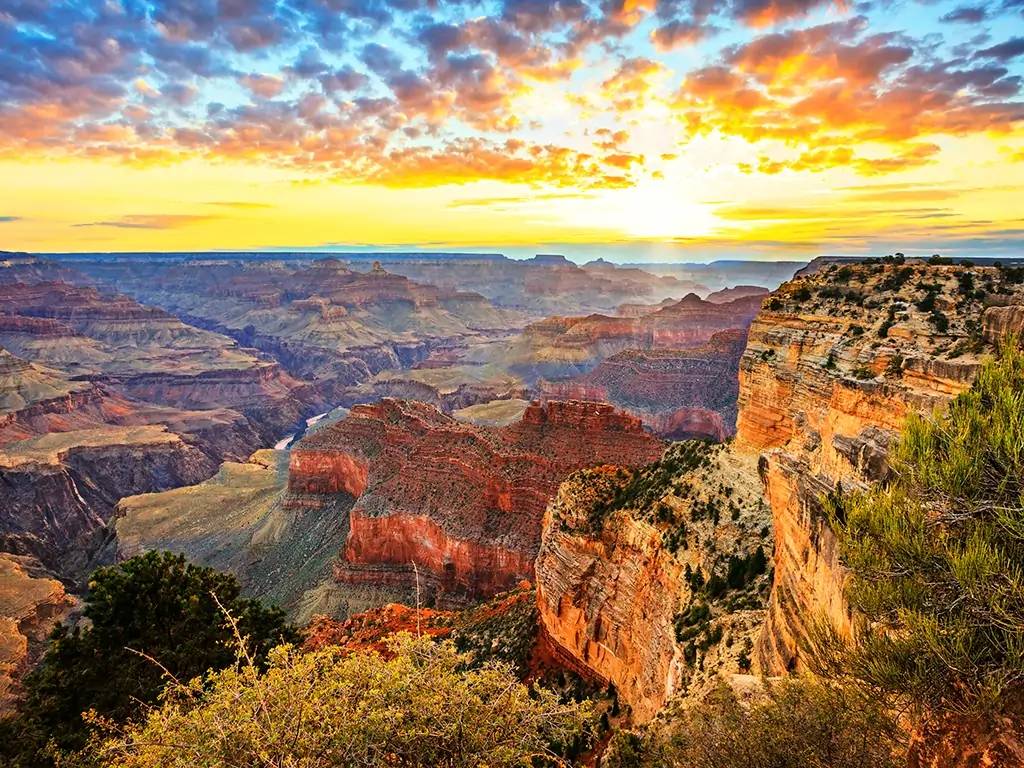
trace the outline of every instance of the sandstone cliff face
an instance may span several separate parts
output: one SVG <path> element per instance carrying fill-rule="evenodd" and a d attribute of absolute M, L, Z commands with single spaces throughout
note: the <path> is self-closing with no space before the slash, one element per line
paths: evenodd
<path fill-rule="evenodd" d="M 737 376 L 740 358 L 746 343 L 746 332 L 742 330 L 719 331 L 705 344 L 692 349 L 632 350 L 618 353 L 602 361 L 592 370 L 581 376 L 562 381 L 541 381 L 538 387 L 545 397 L 590 399 L 608 402 L 638 417 L 657 434 L 670 439 L 682 439 L 700 437 L 720 441 L 729 437 L 735 432 L 736 406 L 738 393 Z"/>
<path fill-rule="evenodd" d="M 60 582 L 45 576 L 39 563 L 30 558 L 0 552 L 0 715 L 8 714 L 18 694 L 18 684 L 21 678 L 40 658 L 52 628 L 72 611 L 77 603 L 67 594 Z"/>
<path fill-rule="evenodd" d="M 485 428 L 459 422 L 426 404 L 386 399 L 374 405 L 355 406 L 347 419 L 304 438 L 292 451 L 289 486 L 295 505 L 315 504 L 339 494 L 357 497 L 349 517 L 349 531 L 342 559 L 335 565 L 335 578 L 345 585 L 385 585 L 410 592 L 419 576 L 421 590 L 432 601 L 456 601 L 490 595 L 531 577 L 545 505 L 562 478 L 574 470 L 615 459 L 628 464 L 642 464 L 661 453 L 661 442 L 644 432 L 639 420 L 616 412 L 611 406 L 582 402 L 531 404 L 518 423 L 502 428 Z"/>
<path fill-rule="evenodd" d="M 612 467 L 578 473 L 563 483 L 545 515 L 542 543 L 536 562 L 537 594 L 543 632 L 568 656 L 616 689 L 637 723 L 650 719 L 671 696 L 700 689 L 714 675 L 748 671 L 753 637 L 763 618 L 768 577 L 756 562 L 764 563 L 771 548 L 768 519 L 753 461 L 726 448 L 699 443 L 682 443 L 669 450 L 660 462 L 633 473 Z"/>
<path fill-rule="evenodd" d="M 593 315 L 582 317 L 553 317 L 527 327 L 521 339 L 513 345 L 508 354 L 509 366 L 529 381 L 537 378 L 564 379 L 587 372 L 602 360 L 625 350 L 683 350 L 697 348 L 709 343 L 714 335 L 722 331 L 746 329 L 760 307 L 760 297 L 746 297 L 718 304 L 703 301 L 693 293 L 680 300 L 647 314 L 624 316 Z"/>
<path fill-rule="evenodd" d="M 969 386 L 993 340 L 1017 326 L 1018 305 L 1024 302 L 1024 293 L 997 269 L 948 266 L 866 264 L 862 265 L 826 265 L 781 287 L 766 303 L 751 327 L 748 344 L 741 363 L 737 449 L 760 456 L 761 472 L 773 514 L 775 542 L 775 579 L 768 619 L 757 651 L 762 670 L 775 674 L 803 667 L 805 648 L 812 648 L 810 626 L 822 616 L 841 633 L 850 632 L 850 618 L 842 598 L 843 576 L 833 536 L 821 513 L 819 499 L 840 484 L 849 489 L 884 475 L 886 450 L 910 412 L 930 412 Z"/>

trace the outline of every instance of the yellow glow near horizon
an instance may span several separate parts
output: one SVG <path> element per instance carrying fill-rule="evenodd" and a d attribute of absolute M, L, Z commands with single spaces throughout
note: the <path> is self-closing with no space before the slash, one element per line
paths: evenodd
<path fill-rule="evenodd" d="M 965 236 L 1021 226 L 1020 193 L 1024 186 L 1024 163 L 1006 161 L 1013 144 L 976 136 L 944 141 L 943 162 L 877 178 L 859 176 L 842 167 L 818 173 L 743 174 L 735 170 L 735 159 L 755 156 L 751 146 L 739 140 L 703 139 L 660 165 L 662 178 L 648 178 L 629 188 L 580 191 L 490 181 L 435 187 L 400 188 L 313 180 L 299 172 L 253 162 L 193 160 L 160 166 L 135 167 L 109 160 L 93 159 L 0 161 L 0 181 L 8 192 L 1 213 L 18 219 L 1 225 L 4 250 L 197 250 L 374 245 L 457 247 L 571 243 L 678 241 L 706 248 L 769 241 L 828 249 L 827 242 L 841 234 L 854 238 L 915 236 L 927 230 Z"/>

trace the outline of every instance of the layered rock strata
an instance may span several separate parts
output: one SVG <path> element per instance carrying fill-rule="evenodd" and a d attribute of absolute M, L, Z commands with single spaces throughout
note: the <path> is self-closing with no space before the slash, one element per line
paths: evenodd
<path fill-rule="evenodd" d="M 623 316 L 593 315 L 582 317 L 553 317 L 527 327 L 522 336 L 509 350 L 507 357 L 510 368 L 530 382 L 538 378 L 565 379 L 587 372 L 605 358 L 627 350 L 681 350 L 697 348 L 709 343 L 714 335 L 722 331 L 746 329 L 758 311 L 761 301 L 760 296 L 746 297 L 719 304 L 704 301 L 694 294 L 690 294 L 681 300 L 646 314 Z"/>
<path fill-rule="evenodd" d="M 752 460 L 723 446 L 691 442 L 673 445 L 660 461 L 635 472 L 609 467 L 578 473 L 563 483 L 545 515 L 543 539 L 536 563 L 538 605 L 544 632 L 561 651 L 616 688 L 636 722 L 647 721 L 671 696 L 702 688 L 716 675 L 748 672 L 753 639 L 763 619 L 769 576 L 764 572 L 771 545 L 768 508 L 762 503 L 760 486 Z"/>
<path fill-rule="evenodd" d="M 39 660 L 54 624 L 68 616 L 76 608 L 76 601 L 66 593 L 60 582 L 45 575 L 38 563 L 31 558 L 0 553 L 0 715 L 8 714 L 19 694 L 19 683 L 24 674 Z"/>
<path fill-rule="evenodd" d="M 616 412 L 610 405 L 578 402 L 531 404 L 517 424 L 492 429 L 462 423 L 425 404 L 386 399 L 372 406 L 355 406 L 349 417 L 302 440 L 292 451 L 288 491 L 297 503 L 314 503 L 340 495 L 355 496 L 344 553 L 335 566 L 335 578 L 342 584 L 390 585 L 410 592 L 419 580 L 421 595 L 441 602 L 493 595 L 532 575 L 544 507 L 563 477 L 577 469 L 613 460 L 640 465 L 661 453 L 661 442 L 644 432 L 639 420 Z"/>
<path fill-rule="evenodd" d="M 718 332 L 704 345 L 692 349 L 632 350 L 618 353 L 602 361 L 589 373 L 564 381 L 542 381 L 538 386 L 543 396 L 555 398 L 582 398 L 607 402 L 638 417 L 657 434 L 672 439 L 682 439 L 698 437 L 721 441 L 734 434 L 738 391 L 737 377 L 740 359 L 746 342 L 746 333 L 743 329 Z"/>
<path fill-rule="evenodd" d="M 844 577 L 833 535 L 821 512 L 820 498 L 840 485 L 848 489 L 881 478 L 886 471 L 886 452 L 910 412 L 929 413 L 969 387 L 993 343 L 1022 327 L 1024 291 L 1010 273 L 995 268 L 915 264 L 823 264 L 785 285 L 772 295 L 751 327 L 747 347 L 741 362 L 737 449 L 760 456 L 761 472 L 773 513 L 775 542 L 775 579 L 767 623 L 757 649 L 762 670 L 772 674 L 805 667 L 806 653 L 814 651 L 814 623 L 824 618 L 843 635 L 852 630 L 842 593 Z"/>

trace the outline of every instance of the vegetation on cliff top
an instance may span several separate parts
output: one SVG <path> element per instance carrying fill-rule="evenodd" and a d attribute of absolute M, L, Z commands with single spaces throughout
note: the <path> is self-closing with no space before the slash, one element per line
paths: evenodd
<path fill-rule="evenodd" d="M 273 650 L 265 673 L 246 658 L 241 664 L 184 685 L 173 684 L 159 708 L 153 709 L 142 724 L 128 729 L 99 748 L 100 765 L 112 768 L 190 768 L 197 765 L 282 766 L 304 768 L 436 766 L 440 768 L 499 768 L 560 763 L 558 752 L 582 738 L 591 714 L 589 704 L 562 703 L 554 693 L 521 685 L 506 665 L 490 664 L 467 671 L 468 657 L 457 653 L 451 643 L 400 635 L 392 639 L 388 659 L 372 651 L 345 655 L 338 647 L 302 654 L 287 646 Z"/>
<path fill-rule="evenodd" d="M 248 637 L 254 660 L 262 665 L 272 647 L 298 639 L 295 630 L 285 623 L 283 612 L 241 597 L 239 584 L 233 576 L 187 563 L 181 555 L 150 552 L 111 567 L 97 569 L 90 582 L 83 615 L 90 621 L 71 630 L 59 625 L 41 664 L 25 681 L 26 695 L 17 717 L 0 723 L 0 756 L 8 766 L 47 765 L 47 751 L 80 749 L 87 741 L 91 728 L 81 715 L 89 710 L 114 722 L 124 722 L 137 716 L 144 707 L 156 702 L 169 676 L 184 680 L 233 664 L 232 630 L 225 620 L 225 610 L 235 617 L 241 631 Z"/>
<path fill-rule="evenodd" d="M 847 596 L 859 619 L 856 647 L 839 651 L 824 663 L 925 714 L 952 710 L 972 715 L 999 713 L 1024 693 L 1024 356 L 1011 341 L 996 360 L 985 365 L 972 388 L 956 398 L 941 416 L 911 417 L 892 456 L 892 482 L 860 494 L 830 497 L 828 504 L 844 558 L 852 573 Z"/>

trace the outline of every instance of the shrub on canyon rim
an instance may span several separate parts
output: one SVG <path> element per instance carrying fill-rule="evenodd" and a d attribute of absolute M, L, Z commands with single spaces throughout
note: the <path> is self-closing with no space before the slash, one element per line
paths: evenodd
<path fill-rule="evenodd" d="M 880 705 L 855 688 L 836 686 L 809 678 L 793 678 L 770 684 L 749 705 L 742 702 L 731 688 L 722 683 L 703 700 L 650 725 L 642 733 L 620 732 L 614 737 L 608 762 L 609 768 L 739 768 L 826 768 L 894 768 L 901 764 L 899 756 L 900 734 L 893 720 Z"/>
<path fill-rule="evenodd" d="M 561 703 L 555 693 L 523 686 L 505 665 L 492 663 L 468 670 L 468 657 L 457 653 L 451 643 L 438 643 L 404 634 L 392 638 L 389 659 L 370 651 L 346 655 L 336 647 L 305 654 L 285 645 L 273 651 L 265 673 L 249 661 L 185 685 L 171 686 L 161 706 L 151 711 L 145 721 L 98 748 L 100 765 L 119 768 L 192 768 L 197 765 L 259 765 L 307 768 L 435 766 L 439 768 L 498 768 L 559 763 L 556 747 L 579 739 L 590 716 L 589 704 Z"/>
<path fill-rule="evenodd" d="M 182 681 L 234 663 L 233 629 L 226 620 L 225 610 L 236 619 L 239 630 L 248 637 L 256 659 L 263 663 L 271 647 L 298 639 L 281 611 L 241 597 L 239 584 L 232 575 L 186 563 L 183 556 L 152 551 L 114 566 L 98 569 L 90 580 L 84 613 L 90 624 L 72 631 L 59 626 L 39 667 L 26 679 L 26 695 L 18 718 L 3 725 L 2 731 L 10 735 L 0 747 L 0 758 L 22 766 L 47 765 L 45 745 L 51 740 L 59 750 L 77 750 L 85 744 L 91 730 L 81 714 L 90 710 L 117 723 L 134 718 L 145 705 L 155 703 L 170 675 Z"/>
<path fill-rule="evenodd" d="M 889 484 L 860 494 L 833 497 L 829 503 L 845 561 L 853 574 L 848 586 L 849 602 L 861 619 L 856 648 L 838 648 L 831 667 L 916 708 L 919 714 L 954 712 L 992 715 L 1002 713 L 1024 694 L 1024 356 L 1012 341 L 981 371 L 973 387 L 956 398 L 944 414 L 910 419 L 892 456 L 893 478 Z"/>

